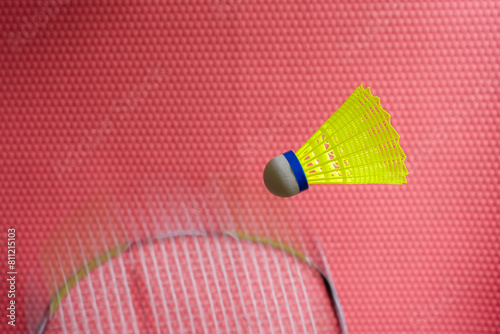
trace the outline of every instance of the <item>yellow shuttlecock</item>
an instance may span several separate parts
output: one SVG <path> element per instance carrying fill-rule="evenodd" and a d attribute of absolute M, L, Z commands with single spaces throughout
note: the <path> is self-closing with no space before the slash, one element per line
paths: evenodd
<path fill-rule="evenodd" d="M 371 183 L 386 184 L 405 184 L 408 171 L 404 163 L 406 157 L 399 144 L 399 135 L 390 123 L 390 115 L 381 107 L 379 98 L 372 95 L 369 88 L 365 89 L 360 85 L 347 100 L 296 153 L 289 151 L 270 160 L 264 171 L 264 181 L 268 190 L 275 195 L 282 197 L 289 197 L 308 189 L 309 184 L 367 184 Z"/>

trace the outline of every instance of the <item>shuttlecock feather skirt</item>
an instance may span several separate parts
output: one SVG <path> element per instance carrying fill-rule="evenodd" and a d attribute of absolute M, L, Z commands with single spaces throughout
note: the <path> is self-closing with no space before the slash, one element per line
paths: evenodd
<path fill-rule="evenodd" d="M 347 100 L 320 128 L 296 153 L 297 158 L 302 166 L 309 184 L 364 184 L 368 183 L 397 184 L 406 183 L 406 176 L 408 171 L 404 163 L 406 157 L 399 144 L 399 136 L 390 123 L 390 115 L 381 107 L 379 98 L 372 95 L 369 88 L 365 89 L 360 85 Z"/>

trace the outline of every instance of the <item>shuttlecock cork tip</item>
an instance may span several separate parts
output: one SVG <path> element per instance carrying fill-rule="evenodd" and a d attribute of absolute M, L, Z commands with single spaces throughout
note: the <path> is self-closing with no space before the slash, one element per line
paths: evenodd
<path fill-rule="evenodd" d="M 289 151 L 275 157 L 269 161 L 264 170 L 264 182 L 268 190 L 273 194 L 280 197 L 290 197 L 308 189 L 308 183 L 303 169 L 299 161 L 293 151 Z"/>

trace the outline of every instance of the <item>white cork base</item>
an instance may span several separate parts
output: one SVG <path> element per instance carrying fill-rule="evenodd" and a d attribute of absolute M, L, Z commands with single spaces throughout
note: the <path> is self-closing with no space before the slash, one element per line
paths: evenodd
<path fill-rule="evenodd" d="M 264 182 L 268 190 L 273 194 L 280 197 L 292 197 L 300 192 L 299 186 L 291 167 L 288 161 L 282 153 L 270 160 L 266 166 L 264 172 Z"/>

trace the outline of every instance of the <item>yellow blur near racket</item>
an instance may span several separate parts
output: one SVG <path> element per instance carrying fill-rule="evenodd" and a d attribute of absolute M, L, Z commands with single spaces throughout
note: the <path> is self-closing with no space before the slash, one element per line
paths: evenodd
<path fill-rule="evenodd" d="M 390 115 L 381 107 L 379 98 L 372 95 L 369 88 L 365 89 L 360 85 L 347 100 L 314 134 L 296 153 L 289 151 L 270 160 L 264 171 L 264 181 L 268 190 L 276 196 L 289 197 L 308 189 L 309 184 L 399 184 L 406 183 L 406 176 L 408 171 L 404 163 L 406 156 L 399 144 L 399 135 L 390 123 Z"/>

